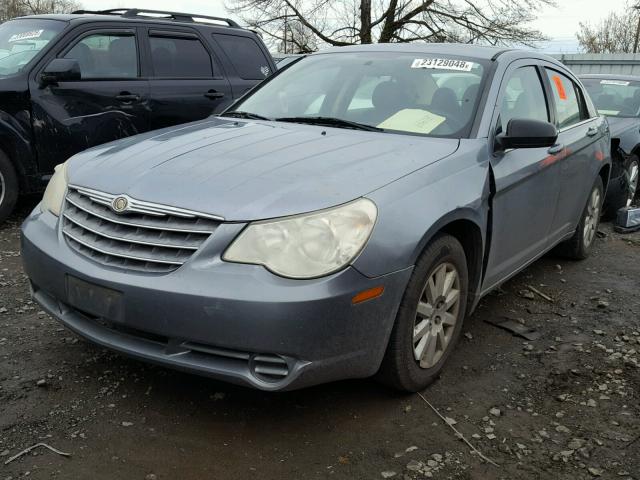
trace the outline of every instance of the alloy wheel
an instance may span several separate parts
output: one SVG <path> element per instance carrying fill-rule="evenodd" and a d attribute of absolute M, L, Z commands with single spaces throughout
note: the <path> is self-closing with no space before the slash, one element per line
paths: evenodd
<path fill-rule="evenodd" d="M 637 192 L 639 177 L 639 167 L 638 162 L 634 161 L 629 165 L 625 174 L 627 176 L 628 194 L 626 206 L 630 206 L 635 198 Z"/>
<path fill-rule="evenodd" d="M 428 277 L 420 297 L 416 312 L 413 331 L 413 344 L 414 358 L 419 364 L 421 368 L 430 368 L 437 364 L 447 349 L 453 337 L 460 310 L 460 281 L 459 274 L 455 266 L 450 263 L 442 263 L 437 266 Z"/>
<path fill-rule="evenodd" d="M 1 206 L 4 200 L 6 189 L 6 185 L 4 176 L 1 170 L 0 173 L 0 204 Z"/>
<path fill-rule="evenodd" d="M 584 222 L 583 239 L 585 247 L 589 247 L 593 241 L 597 230 L 601 213 L 601 198 L 600 189 L 594 188 L 591 194 L 587 208 L 586 217 Z"/>

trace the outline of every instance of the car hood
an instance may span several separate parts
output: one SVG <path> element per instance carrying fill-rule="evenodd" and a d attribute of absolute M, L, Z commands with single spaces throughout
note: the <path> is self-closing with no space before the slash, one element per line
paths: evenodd
<path fill-rule="evenodd" d="M 611 137 L 616 137 L 628 130 L 635 128 L 637 129 L 640 124 L 640 120 L 635 117 L 613 117 L 609 116 L 607 119 L 609 125 Z"/>
<path fill-rule="evenodd" d="M 68 183 L 117 195 L 124 194 L 136 199 L 220 216 L 229 221 L 244 221 L 284 216 L 326 208 L 353 200 L 455 152 L 460 142 L 456 139 L 444 139 L 351 130 L 286 123 L 236 120 L 213 118 L 204 121 L 140 135 L 90 149 L 73 157 L 68 165 Z"/>

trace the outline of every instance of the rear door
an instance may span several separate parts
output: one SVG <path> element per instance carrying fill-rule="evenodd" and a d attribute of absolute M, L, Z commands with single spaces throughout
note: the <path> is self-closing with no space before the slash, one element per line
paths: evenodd
<path fill-rule="evenodd" d="M 544 75 L 555 112 L 555 122 L 559 131 L 558 144 L 561 149 L 560 153 L 554 156 L 553 160 L 557 162 L 561 184 L 556 214 L 552 226 L 551 241 L 558 241 L 575 230 L 597 174 L 597 169 L 606 156 L 607 144 L 605 129 L 600 128 L 602 121 L 595 114 L 591 115 L 585 100 L 585 95 L 580 86 L 568 75 L 549 63 L 544 69 Z"/>
<path fill-rule="evenodd" d="M 495 180 L 495 192 L 492 209 L 491 245 L 485 280 L 485 289 L 495 286 L 544 252 L 549 244 L 549 235 L 555 214 L 560 184 L 557 165 L 549 161 L 557 147 L 547 148 L 519 148 L 493 152 L 491 164 Z M 543 86 L 542 73 L 534 61 L 521 60 L 511 64 L 503 77 L 494 115 L 494 136 L 505 131 L 509 120 L 513 118 L 520 118 L 544 121 L 553 121 L 549 100 Z"/>
<path fill-rule="evenodd" d="M 33 113 L 33 125 L 39 165 L 42 172 L 51 172 L 54 166 L 76 153 L 92 146 L 147 131 L 149 126 L 147 113 L 148 91 L 147 80 L 141 77 L 139 41 L 135 28 L 85 27 L 74 31 L 68 39 L 61 42 L 48 60 L 41 65 L 40 72 L 53 57 L 74 59 L 79 62 L 81 73 L 81 81 L 60 82 L 41 89 L 37 82 L 37 73 L 30 83 L 30 89 Z"/>
<path fill-rule="evenodd" d="M 226 33 L 213 33 L 212 37 L 216 46 L 231 67 L 228 72 L 233 90 L 234 98 L 238 98 L 248 90 L 273 73 L 275 67 L 269 53 L 262 44 L 257 41 L 252 36 Z"/>
<path fill-rule="evenodd" d="M 174 125 L 203 119 L 226 108 L 234 100 L 230 84 L 216 57 L 195 29 L 177 28 L 165 28 L 160 29 L 151 28 L 146 31 L 146 49 L 148 61 L 150 93 L 150 129 L 157 129 Z"/>

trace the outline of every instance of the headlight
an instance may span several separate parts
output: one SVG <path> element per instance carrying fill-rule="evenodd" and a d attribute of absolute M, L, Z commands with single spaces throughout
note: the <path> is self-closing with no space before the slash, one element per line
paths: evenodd
<path fill-rule="evenodd" d="M 59 217 L 67 188 L 67 163 L 65 162 L 56 166 L 54 173 L 47 186 L 41 203 L 41 208 L 48 211 Z"/>
<path fill-rule="evenodd" d="M 294 278 L 311 278 L 331 274 L 349 264 L 360 252 L 369 238 L 376 220 L 377 210 L 375 205 L 372 201 L 363 198 L 345 205 L 309 214 L 298 215 L 277 220 L 263 221 L 252 223 L 244 230 L 223 255 L 224 261 L 262 265 L 278 275 Z"/>

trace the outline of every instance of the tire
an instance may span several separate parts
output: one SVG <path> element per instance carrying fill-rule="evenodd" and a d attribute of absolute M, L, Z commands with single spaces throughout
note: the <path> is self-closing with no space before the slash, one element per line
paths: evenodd
<path fill-rule="evenodd" d="M 19 188 L 17 176 L 15 170 L 8 157 L 0 151 L 0 222 L 3 222 L 13 211 L 17 201 Z"/>
<path fill-rule="evenodd" d="M 560 253 L 569 258 L 579 260 L 587 258 L 591 252 L 596 236 L 602 211 L 603 195 L 603 185 L 601 177 L 598 176 L 590 192 L 588 199 L 573 237 L 559 246 Z"/>
<path fill-rule="evenodd" d="M 468 285 L 468 273 L 465 252 L 457 239 L 449 235 L 438 235 L 427 247 L 418 260 L 400 305 L 381 367 L 377 376 L 382 383 L 397 389 L 410 392 L 422 390 L 436 379 L 459 339 L 466 312 Z M 457 302 L 447 309 L 443 292 L 447 290 L 443 288 L 450 284 L 449 295 L 457 289 Z M 428 284 L 433 279 L 437 294 L 433 293 Z M 422 329 L 423 336 L 414 337 L 416 329 Z M 426 354 L 420 356 L 421 351 Z"/>
<path fill-rule="evenodd" d="M 607 211 L 607 217 L 614 218 L 620 208 L 630 206 L 636 198 L 638 191 L 638 184 L 640 164 L 639 158 L 635 155 L 631 155 L 624 164 L 623 185 L 617 193 L 613 197 L 609 199 Z"/>

